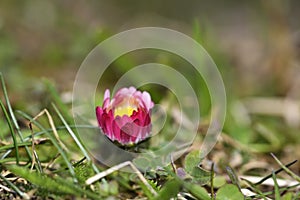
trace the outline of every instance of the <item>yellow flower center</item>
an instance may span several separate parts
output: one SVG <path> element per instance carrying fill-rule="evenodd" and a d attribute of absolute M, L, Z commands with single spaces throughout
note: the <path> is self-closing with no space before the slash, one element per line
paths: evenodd
<path fill-rule="evenodd" d="M 131 116 L 134 111 L 138 111 L 137 110 L 136 108 L 129 105 L 127 106 L 119 107 L 115 108 L 114 112 L 114 116 L 122 116 L 124 115 Z"/>

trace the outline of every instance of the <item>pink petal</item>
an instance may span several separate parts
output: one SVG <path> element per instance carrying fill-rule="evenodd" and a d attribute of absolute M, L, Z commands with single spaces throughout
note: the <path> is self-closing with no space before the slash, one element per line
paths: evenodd
<path fill-rule="evenodd" d="M 104 112 L 102 116 L 101 123 L 102 121 L 102 125 L 101 129 L 102 128 L 104 133 L 110 138 L 112 138 L 113 132 L 113 126 L 112 124 L 113 120 L 113 116 L 111 111 L 109 111 L 109 113 Z"/>
<path fill-rule="evenodd" d="M 118 116 L 115 118 L 115 120 L 116 122 L 119 127 L 121 128 L 127 124 L 127 123 L 131 123 L 133 121 L 129 116 L 125 115 L 121 116 L 122 117 Z"/>
<path fill-rule="evenodd" d="M 151 97 L 149 93 L 145 91 L 142 93 L 142 99 L 145 105 L 147 110 L 150 110 L 153 106 L 153 102 L 151 101 Z"/>
<path fill-rule="evenodd" d="M 104 95 L 102 108 L 104 109 L 108 107 L 110 103 L 110 90 L 108 89 L 106 89 Z"/>
<path fill-rule="evenodd" d="M 130 95 L 131 93 L 131 95 L 135 92 L 137 91 L 135 87 L 132 86 L 128 88 L 129 92 Z"/>
<path fill-rule="evenodd" d="M 102 108 L 104 109 L 109 107 L 110 103 L 110 99 L 108 98 L 106 99 L 104 99 Z"/>
<path fill-rule="evenodd" d="M 123 131 L 124 130 L 121 130 L 120 137 L 120 141 L 122 144 L 126 144 L 130 143 L 130 135 L 129 135 L 125 132 L 127 132 L 127 130 Z"/>
<path fill-rule="evenodd" d="M 108 98 L 110 98 L 110 90 L 108 89 L 106 89 L 104 95 L 104 100 Z"/>
<path fill-rule="evenodd" d="M 128 96 L 132 96 L 136 90 L 134 87 L 131 87 L 127 88 L 123 88 L 117 91 L 117 94 L 116 92 L 115 97 L 122 96 L 120 97 Z"/>
<path fill-rule="evenodd" d="M 121 138 L 120 133 L 121 135 L 120 130 L 121 130 L 119 126 L 118 127 L 117 123 L 115 119 L 112 124 L 113 132 L 113 140 L 112 138 L 113 141 L 116 140 L 119 142 L 121 141 Z"/>
<path fill-rule="evenodd" d="M 101 124 L 99 123 L 101 118 L 101 116 L 103 113 L 103 111 L 101 107 L 99 106 L 97 106 L 96 109 L 96 115 L 99 125 Z"/>

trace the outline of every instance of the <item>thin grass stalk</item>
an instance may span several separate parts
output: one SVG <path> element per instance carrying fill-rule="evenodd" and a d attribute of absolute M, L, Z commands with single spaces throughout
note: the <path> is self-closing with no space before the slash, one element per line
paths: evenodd
<path fill-rule="evenodd" d="M 250 185 L 252 190 L 254 190 L 254 192 L 256 192 L 259 196 L 259 197 L 264 199 L 265 200 L 266 200 L 266 197 L 264 193 L 259 190 L 258 185 L 253 184 L 253 183 L 246 179 L 242 178 L 240 179 L 246 182 L 246 183 Z"/>
<path fill-rule="evenodd" d="M 75 142 L 82 152 L 83 154 L 86 158 L 88 162 L 93 162 L 92 161 L 92 160 L 89 155 L 85 148 L 84 147 L 81 142 L 76 135 L 72 130 L 62 115 L 58 109 L 55 105 L 56 104 L 52 104 L 53 107 L 56 112 L 63 123 L 67 130 L 70 134 L 72 138 L 73 138 Z M 92 167 L 95 172 L 95 173 L 99 173 L 99 171 L 97 167 L 92 163 Z"/>
<path fill-rule="evenodd" d="M 300 177 L 298 176 L 289 169 L 282 163 L 281 162 L 272 152 L 271 155 L 279 165 L 283 168 L 285 172 L 293 178 L 300 183 Z"/>
<path fill-rule="evenodd" d="M 27 115 L 24 115 L 25 118 L 35 125 L 41 130 L 48 135 L 53 144 L 57 149 L 65 161 L 66 164 L 68 168 L 70 173 L 72 176 L 74 182 L 78 182 L 74 169 L 73 169 L 72 165 L 68 159 L 67 155 L 65 153 L 56 140 L 55 137 L 52 136 L 41 124 L 34 120 L 33 119 L 32 117 L 26 114 Z"/>
<path fill-rule="evenodd" d="M 9 100 L 8 95 L 5 84 L 4 78 L 1 72 L 0 71 L 0 76 L 2 88 L 4 95 L 5 100 L 7 105 L 8 111 L 11 117 L 13 123 L 17 131 L 17 133 L 22 143 L 23 141 L 23 136 L 17 121 L 13 111 Z M 25 147 L 26 153 L 27 153 L 30 160 L 32 159 L 31 154 L 28 147 Z"/>
<path fill-rule="evenodd" d="M 254 184 L 254 185 L 258 185 L 262 183 L 266 180 L 272 177 L 272 173 L 268 175 L 261 179 L 259 182 L 255 183 Z M 287 168 L 296 163 L 298 161 L 296 160 L 293 161 L 285 165 Z M 281 173 L 279 172 L 283 171 L 283 168 L 281 168 L 273 172 L 276 174 Z"/>
<path fill-rule="evenodd" d="M 211 173 L 210 177 L 211 187 L 210 185 L 211 189 L 210 191 L 211 193 L 211 199 L 213 200 L 215 198 L 214 189 L 214 161 L 211 166 Z"/>
<path fill-rule="evenodd" d="M 239 189 L 241 192 L 241 187 L 239 181 L 239 180 L 233 169 L 229 166 L 227 166 L 226 169 L 228 175 L 232 183 L 232 184 L 236 185 Z"/>
<path fill-rule="evenodd" d="M 279 188 L 276 178 L 276 176 L 273 170 L 272 172 L 272 176 L 274 183 L 274 188 L 275 200 L 280 200 L 280 195 Z"/>
<path fill-rule="evenodd" d="M 1 146 L 0 149 L 0 153 L 2 151 L 9 150 L 15 148 L 15 145 L 13 144 L 7 144 L 9 145 Z M 17 147 L 19 147 L 30 146 L 31 144 L 31 142 L 22 142 L 24 143 L 19 142 L 17 145 Z"/>
<path fill-rule="evenodd" d="M 13 141 L 14 146 L 16 155 L 16 163 L 19 164 L 19 154 L 18 145 L 15 132 L 11 121 L 5 108 L 4 105 L 0 99 L 0 105 L 4 114 L 5 117 L 8 123 L 8 124 L 11 134 Z"/>
<path fill-rule="evenodd" d="M 300 183 L 292 186 L 291 186 L 280 188 L 279 187 L 279 192 L 281 193 L 287 191 L 291 189 L 294 189 L 300 186 Z M 274 194 L 274 191 L 270 191 L 262 193 L 261 191 L 259 192 L 265 196 L 272 195 Z M 254 199 L 258 198 L 262 198 L 261 197 L 260 193 L 259 195 L 256 195 L 248 196 L 253 199 L 254 197 Z"/>

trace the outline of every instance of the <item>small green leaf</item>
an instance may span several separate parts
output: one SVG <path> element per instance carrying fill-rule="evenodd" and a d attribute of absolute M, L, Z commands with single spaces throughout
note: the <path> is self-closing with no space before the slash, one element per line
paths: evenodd
<path fill-rule="evenodd" d="M 156 200 L 170 199 L 176 197 L 178 193 L 180 190 L 181 183 L 177 180 L 175 179 L 171 179 L 164 185 L 162 189 L 159 193 L 158 196 L 156 196 L 155 200 Z"/>
<path fill-rule="evenodd" d="M 210 200 L 211 198 L 208 194 L 206 190 L 202 187 L 196 184 L 186 183 L 188 182 L 184 183 L 184 185 L 185 189 L 189 192 L 195 197 L 198 199 L 205 200 Z"/>
<path fill-rule="evenodd" d="M 285 194 L 282 198 L 282 200 L 292 200 L 293 198 L 293 193 L 291 192 L 289 192 Z"/>
<path fill-rule="evenodd" d="M 214 188 L 220 188 L 222 186 L 226 184 L 226 180 L 225 176 L 215 176 L 213 180 L 213 184 Z"/>
<path fill-rule="evenodd" d="M 209 182 L 211 177 L 211 173 L 210 172 L 203 169 L 199 167 L 194 167 L 191 173 L 189 174 L 194 177 L 193 181 L 194 180 L 202 185 L 207 183 Z"/>
<path fill-rule="evenodd" d="M 109 185 L 110 185 L 110 186 L 109 190 L 110 194 L 115 195 L 117 195 L 119 191 L 119 187 L 118 182 L 113 180 L 114 181 L 111 181 Z"/>
<path fill-rule="evenodd" d="M 230 184 L 226 184 L 218 190 L 216 196 L 216 200 L 240 200 L 244 199 L 244 197 L 242 193 L 241 193 L 236 185 Z"/>
<path fill-rule="evenodd" d="M 102 178 L 100 185 L 100 187 L 99 187 L 101 195 L 105 197 L 109 195 L 109 183 L 103 179 Z"/>
<path fill-rule="evenodd" d="M 201 184 L 205 184 L 209 182 L 211 177 L 211 173 L 199 167 L 199 165 L 202 159 L 200 157 L 200 151 L 191 151 L 185 158 L 185 170 L 189 175 L 193 177 L 193 181 L 195 181 Z"/>
<path fill-rule="evenodd" d="M 193 151 L 189 153 L 185 158 L 185 168 L 187 172 L 191 174 L 194 168 L 194 167 L 198 167 L 201 161 L 200 154 L 200 152 L 198 151 Z"/>

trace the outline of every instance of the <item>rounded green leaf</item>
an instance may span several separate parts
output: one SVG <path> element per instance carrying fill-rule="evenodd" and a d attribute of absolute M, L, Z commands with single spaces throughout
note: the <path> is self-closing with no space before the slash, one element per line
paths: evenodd
<path fill-rule="evenodd" d="M 226 184 L 218 190 L 216 196 L 216 200 L 240 200 L 244 199 L 244 196 L 240 191 L 236 185 L 230 184 Z"/>
<path fill-rule="evenodd" d="M 192 173 L 192 172 L 194 168 L 194 167 L 198 167 L 201 161 L 200 155 L 200 151 L 194 151 L 190 152 L 185 158 L 185 162 L 184 165 L 186 170 L 188 173 Z"/>

